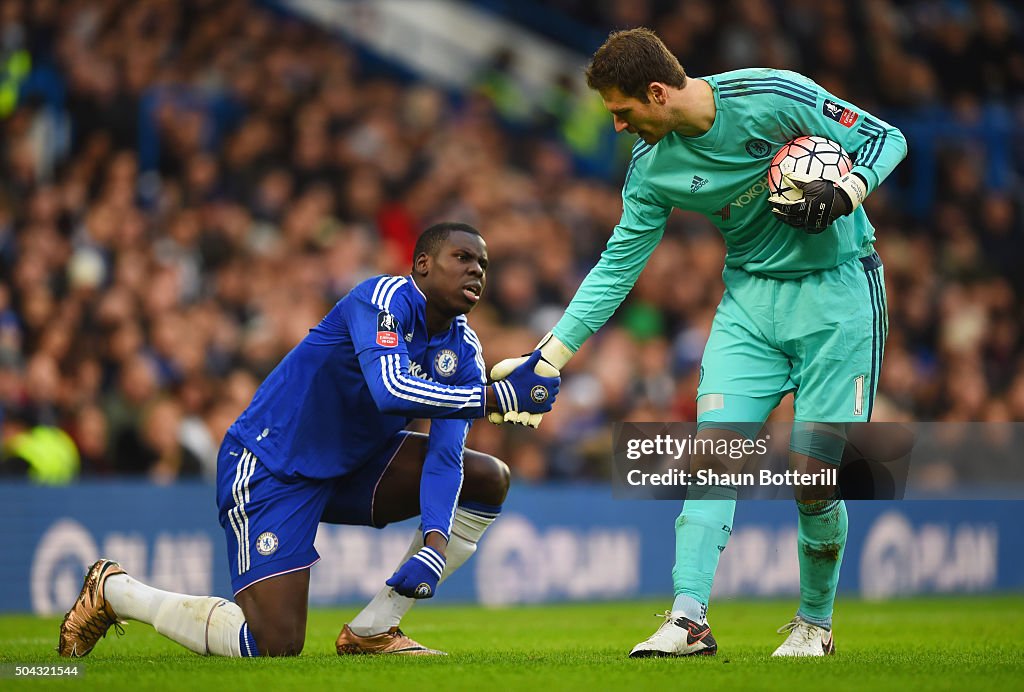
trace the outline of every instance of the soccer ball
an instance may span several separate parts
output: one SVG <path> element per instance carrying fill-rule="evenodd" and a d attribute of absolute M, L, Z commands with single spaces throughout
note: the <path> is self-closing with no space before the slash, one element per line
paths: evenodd
<path fill-rule="evenodd" d="M 788 143 L 779 150 L 770 163 L 768 175 L 768 187 L 772 195 L 780 195 L 791 201 L 797 201 L 803 198 L 802 190 L 784 185 L 783 174 L 796 172 L 806 174 L 814 178 L 830 180 L 835 183 L 852 169 L 852 160 L 845 150 L 837 143 L 820 136 L 801 136 Z"/>

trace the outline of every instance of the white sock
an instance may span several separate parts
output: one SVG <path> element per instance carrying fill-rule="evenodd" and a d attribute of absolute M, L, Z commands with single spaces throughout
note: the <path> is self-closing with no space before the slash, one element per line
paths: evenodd
<path fill-rule="evenodd" d="M 672 618 L 676 619 L 681 616 L 685 617 L 699 624 L 705 624 L 707 607 L 706 605 L 685 594 L 680 594 L 675 597 L 672 608 Z"/>
<path fill-rule="evenodd" d="M 442 583 L 472 556 L 483 533 L 496 519 L 498 515 L 483 515 L 460 506 L 456 509 L 446 554 L 446 565 L 440 581 Z M 357 636 L 371 636 L 385 632 L 392 627 L 398 626 L 402 618 L 415 603 L 416 599 L 400 596 L 392 587 L 384 586 L 369 603 L 348 625 Z M 418 530 L 399 566 L 416 554 L 424 546 L 422 532 Z"/>
<path fill-rule="evenodd" d="M 237 605 L 222 598 L 193 596 L 164 591 L 148 586 L 126 575 L 121 574 L 108 577 L 104 585 L 104 596 L 117 616 L 150 624 L 161 634 L 199 654 L 238 657 L 242 655 L 239 635 L 245 622 L 244 614 Z"/>

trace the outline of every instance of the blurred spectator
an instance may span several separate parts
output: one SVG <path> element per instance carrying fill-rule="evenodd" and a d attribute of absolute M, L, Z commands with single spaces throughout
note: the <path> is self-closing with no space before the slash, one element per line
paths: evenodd
<path fill-rule="evenodd" d="M 27 478 L 36 483 L 50 485 L 63 485 L 71 482 L 78 476 L 80 467 L 79 454 L 71 437 L 59 427 L 35 423 L 28 412 L 9 409 L 3 412 L 2 426 L 0 426 L 0 478 Z"/>

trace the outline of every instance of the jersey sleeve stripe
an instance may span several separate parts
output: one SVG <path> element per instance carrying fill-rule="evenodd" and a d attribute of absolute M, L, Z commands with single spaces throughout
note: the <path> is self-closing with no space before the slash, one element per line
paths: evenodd
<path fill-rule="evenodd" d="M 385 384 L 389 386 L 389 391 L 397 397 L 419 402 L 451 408 L 462 408 L 472 404 L 480 406 L 480 398 L 479 391 L 471 391 L 461 390 L 457 393 L 451 394 L 442 394 L 409 386 L 409 381 L 400 377 L 396 378 L 392 367 L 388 374 Z"/>
<path fill-rule="evenodd" d="M 869 137 L 872 140 L 867 144 L 870 146 L 875 144 L 875 139 L 882 133 L 882 129 L 872 122 L 866 120 L 863 125 L 859 128 L 858 132 Z"/>
<path fill-rule="evenodd" d="M 817 95 L 812 88 L 787 79 L 776 77 L 768 78 L 743 78 L 718 82 L 720 93 L 757 88 L 772 87 L 778 87 L 805 97 L 816 102 Z"/>
<path fill-rule="evenodd" d="M 628 183 L 637 161 L 639 159 L 648 153 L 653 149 L 654 145 L 646 145 L 646 148 L 637 151 L 634 155 L 627 170 L 624 185 L 624 188 Z"/>
<path fill-rule="evenodd" d="M 378 297 L 383 286 L 388 282 L 394 278 L 389 276 L 385 276 L 379 279 L 375 286 L 372 294 L 370 299 L 372 304 L 379 307 L 378 301 Z"/>
<path fill-rule="evenodd" d="M 390 286 L 383 297 L 382 304 L 383 309 L 390 312 L 390 303 L 398 289 L 406 283 L 406 279 L 403 277 L 396 277 L 397 279 L 394 285 Z"/>
<path fill-rule="evenodd" d="M 645 143 L 644 146 L 640 147 L 639 149 L 635 149 L 631 161 L 631 163 L 642 157 L 652 149 L 654 145 Z"/>
<path fill-rule="evenodd" d="M 379 307 L 381 306 L 381 297 L 390 285 L 393 284 L 397 276 L 383 276 L 374 288 L 374 295 L 370 297 L 370 302 Z"/>
<path fill-rule="evenodd" d="M 475 332 L 469 325 L 465 315 L 461 315 L 457 318 L 463 330 L 463 340 L 473 348 L 474 354 L 474 358 L 480 370 L 482 382 L 486 382 L 486 367 L 483 355 L 483 348 L 478 336 Z"/>
<path fill-rule="evenodd" d="M 724 99 L 747 96 L 766 94 L 776 94 L 809 106 L 813 107 L 817 104 L 815 100 L 793 92 L 784 91 L 779 87 L 772 88 L 768 85 L 763 88 L 754 89 L 733 93 L 720 93 L 720 98 Z"/>
<path fill-rule="evenodd" d="M 486 366 L 480 349 L 479 344 L 475 343 L 468 338 L 468 336 L 464 336 L 464 341 L 473 348 L 475 352 L 474 359 L 481 373 L 481 381 L 486 383 Z"/>
<path fill-rule="evenodd" d="M 469 325 L 465 314 L 457 316 L 456 320 L 463 330 L 463 334 L 471 337 L 476 344 L 480 343 L 477 335 L 473 329 Z"/>
<path fill-rule="evenodd" d="M 398 354 L 389 354 L 383 357 L 388 358 L 392 370 L 397 376 L 397 381 L 428 393 L 434 393 L 438 395 L 450 395 L 457 392 L 458 394 L 463 395 L 477 392 L 476 387 L 462 387 L 436 384 L 416 377 L 412 377 L 401 374 L 401 362 Z"/>
<path fill-rule="evenodd" d="M 872 137 L 872 144 L 870 150 L 870 157 L 865 156 L 861 165 L 871 168 L 876 163 L 884 147 L 886 136 L 886 132 L 881 128 L 876 126 L 872 129 L 865 129 L 865 133 Z"/>
<path fill-rule="evenodd" d="M 386 278 L 377 284 L 372 299 L 372 303 L 377 307 L 386 311 L 386 302 L 384 298 L 388 291 L 392 290 L 398 282 L 403 281 L 402 277 L 396 277 L 392 276 Z"/>
<path fill-rule="evenodd" d="M 470 388 L 458 387 L 433 387 L 416 379 L 401 375 L 399 358 L 396 353 L 381 357 L 382 379 L 389 392 L 399 398 L 422 403 L 453 408 L 461 408 L 472 405 L 480 406 L 481 389 L 474 387 Z"/>
<path fill-rule="evenodd" d="M 482 346 L 477 335 L 472 330 L 467 327 L 463 334 L 463 340 L 474 348 L 475 354 L 478 357 L 482 355 Z"/>
<path fill-rule="evenodd" d="M 479 402 L 452 403 L 446 402 L 440 402 L 400 392 L 395 390 L 391 383 L 385 380 L 384 385 L 392 395 L 399 398 L 416 403 L 421 404 L 438 407 L 453 408 L 463 408 L 469 405 L 480 406 Z"/>
<path fill-rule="evenodd" d="M 460 402 L 452 402 L 438 401 L 434 399 L 429 399 L 398 391 L 386 375 L 387 367 L 382 358 L 382 373 L 384 373 L 383 383 L 388 390 L 394 397 L 420 404 L 437 407 L 452 408 L 478 408 L 482 405 L 478 394 L 468 398 Z"/>
<path fill-rule="evenodd" d="M 866 120 L 859 131 L 870 138 L 867 148 L 861 152 L 857 164 L 870 168 L 876 163 L 882 151 L 886 137 L 886 132 L 881 126 L 869 120 Z"/>

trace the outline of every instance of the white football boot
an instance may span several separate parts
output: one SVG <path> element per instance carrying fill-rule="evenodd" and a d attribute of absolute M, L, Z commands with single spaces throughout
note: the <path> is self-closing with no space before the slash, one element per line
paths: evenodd
<path fill-rule="evenodd" d="M 673 617 L 670 610 L 659 616 L 665 618 L 663 624 L 646 640 L 636 645 L 629 654 L 629 658 L 660 657 L 677 657 L 695 655 L 714 655 L 717 651 L 717 644 L 707 623 L 701 625 L 685 617 Z"/>
<path fill-rule="evenodd" d="M 831 631 L 819 626 L 809 623 L 799 616 L 795 616 L 791 621 L 777 630 L 780 634 L 788 633 L 788 637 L 774 652 L 771 656 L 780 657 L 798 657 L 831 655 L 835 653 L 835 648 Z"/>

